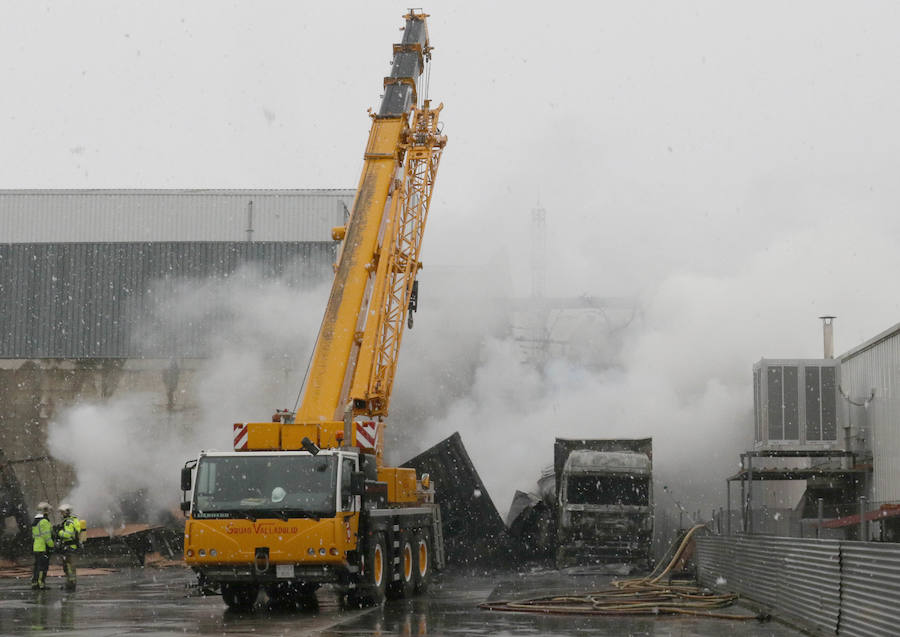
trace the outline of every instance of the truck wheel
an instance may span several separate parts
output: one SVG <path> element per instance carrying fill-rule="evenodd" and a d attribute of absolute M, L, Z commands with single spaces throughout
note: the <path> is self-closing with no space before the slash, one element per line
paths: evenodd
<path fill-rule="evenodd" d="M 404 532 L 401 536 L 399 553 L 400 563 L 400 579 L 392 582 L 389 586 L 388 591 L 389 596 L 393 599 L 406 598 L 411 597 L 415 594 L 416 571 L 414 543 L 410 532 Z"/>
<path fill-rule="evenodd" d="M 383 534 L 377 533 L 370 538 L 361 562 L 359 599 L 364 603 L 376 605 L 384 601 L 389 571 L 389 559 Z"/>
<path fill-rule="evenodd" d="M 254 584 L 222 584 L 222 593 L 223 599 L 230 609 L 234 610 L 247 611 L 252 609 L 256 601 L 259 590 L 258 586 Z"/>
<path fill-rule="evenodd" d="M 415 580 L 415 593 L 426 592 L 431 575 L 431 562 L 432 556 L 431 545 L 428 534 L 423 530 L 419 530 L 415 535 L 414 548 Z"/>

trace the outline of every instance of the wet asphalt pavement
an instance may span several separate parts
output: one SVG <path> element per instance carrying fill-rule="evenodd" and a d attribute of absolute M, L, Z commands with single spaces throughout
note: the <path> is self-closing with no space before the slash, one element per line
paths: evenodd
<path fill-rule="evenodd" d="M 135 568 L 104 575 L 81 576 L 77 592 L 61 591 L 61 578 L 51 578 L 51 589 L 41 592 L 30 591 L 28 579 L 0 579 L 0 635 L 20 635 L 39 631 L 104 637 L 136 634 L 152 636 L 195 634 L 357 636 L 368 635 L 608 635 L 775 637 L 803 634 L 778 622 L 738 621 L 685 617 L 654 617 L 636 618 L 553 616 L 482 611 L 476 605 L 487 600 L 520 599 L 565 591 L 590 590 L 602 587 L 610 577 L 565 576 L 555 572 L 528 574 L 474 575 L 461 573 L 440 573 L 426 595 L 416 599 L 388 602 L 383 607 L 343 610 L 331 588 L 320 589 L 315 607 L 288 610 L 268 608 L 263 597 L 261 606 L 253 613 L 241 614 L 228 611 L 219 596 L 202 597 L 190 586 L 195 580 L 189 571 L 179 568 Z"/>

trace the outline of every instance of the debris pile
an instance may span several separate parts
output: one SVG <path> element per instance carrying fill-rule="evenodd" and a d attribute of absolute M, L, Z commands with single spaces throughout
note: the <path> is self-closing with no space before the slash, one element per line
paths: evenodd
<path fill-rule="evenodd" d="M 648 576 L 635 579 L 614 581 L 611 588 L 582 594 L 554 595 L 523 600 L 486 602 L 478 606 L 484 610 L 554 614 L 586 615 L 690 615 L 737 620 L 763 619 L 759 614 L 748 612 L 734 612 L 724 613 L 715 611 L 732 606 L 738 599 L 738 595 L 727 593 L 717 593 L 708 589 L 700 588 L 691 580 L 673 579 L 672 575 L 683 563 L 692 546 L 692 536 L 705 526 L 699 525 L 694 527 L 687 533 L 670 560 L 661 571 L 659 567 Z"/>

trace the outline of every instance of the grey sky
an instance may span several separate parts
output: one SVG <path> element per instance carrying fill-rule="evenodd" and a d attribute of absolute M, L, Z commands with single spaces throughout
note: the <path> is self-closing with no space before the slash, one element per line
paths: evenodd
<path fill-rule="evenodd" d="M 547 3 L 429 3 L 434 58 L 430 95 L 446 104 L 444 119 L 450 141 L 440 175 L 424 256 L 427 263 L 486 262 L 496 252 L 507 253 L 519 293 L 527 293 L 530 210 L 539 200 L 548 211 L 550 285 L 562 294 L 654 295 L 672 276 L 713 277 L 729 291 L 737 284 L 762 307 L 785 299 L 764 297 L 778 285 L 758 271 L 764 261 L 779 260 L 788 272 L 809 259 L 840 259 L 840 265 L 822 267 L 810 293 L 788 275 L 784 285 L 794 286 L 792 322 L 826 312 L 838 314 L 839 352 L 900 319 L 897 303 L 861 306 L 858 298 L 872 298 L 895 264 L 886 238 L 897 232 L 898 92 L 895 65 L 900 56 L 900 8 L 893 2 L 672 2 L 570 3 L 564 12 Z M 356 185 L 368 124 L 365 108 L 376 105 L 406 5 L 392 2 L 5 2 L 1 34 L 0 187 L 51 187 L 343 187 Z M 813 323 L 782 325 L 809 334 L 800 351 L 770 353 L 816 355 L 819 346 Z"/>

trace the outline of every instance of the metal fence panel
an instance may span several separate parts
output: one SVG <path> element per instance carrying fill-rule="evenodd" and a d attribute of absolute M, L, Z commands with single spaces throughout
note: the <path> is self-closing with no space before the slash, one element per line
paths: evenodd
<path fill-rule="evenodd" d="M 843 581 L 841 618 L 839 634 L 857 636 L 892 636 L 900 633 L 900 544 L 856 542 L 842 542 Z"/>
<path fill-rule="evenodd" d="M 841 567 L 839 542 L 835 540 L 803 540 L 791 538 L 776 538 L 780 541 L 773 547 L 779 556 L 779 567 L 780 573 L 776 574 L 778 585 L 778 607 L 788 616 L 805 624 L 833 633 L 839 620 Z"/>
<path fill-rule="evenodd" d="M 697 539 L 698 578 L 703 585 L 736 593 L 768 608 L 780 616 L 797 621 L 811 629 L 830 634 L 866 637 L 892 636 L 900 634 L 900 544 L 760 536 L 710 536 Z"/>
<path fill-rule="evenodd" d="M 833 540 L 806 540 L 768 536 L 698 537 L 697 548 L 699 579 L 703 585 L 736 593 L 770 609 L 778 615 L 798 621 L 810 627 L 833 634 L 837 631 L 840 605 L 840 542 Z"/>

